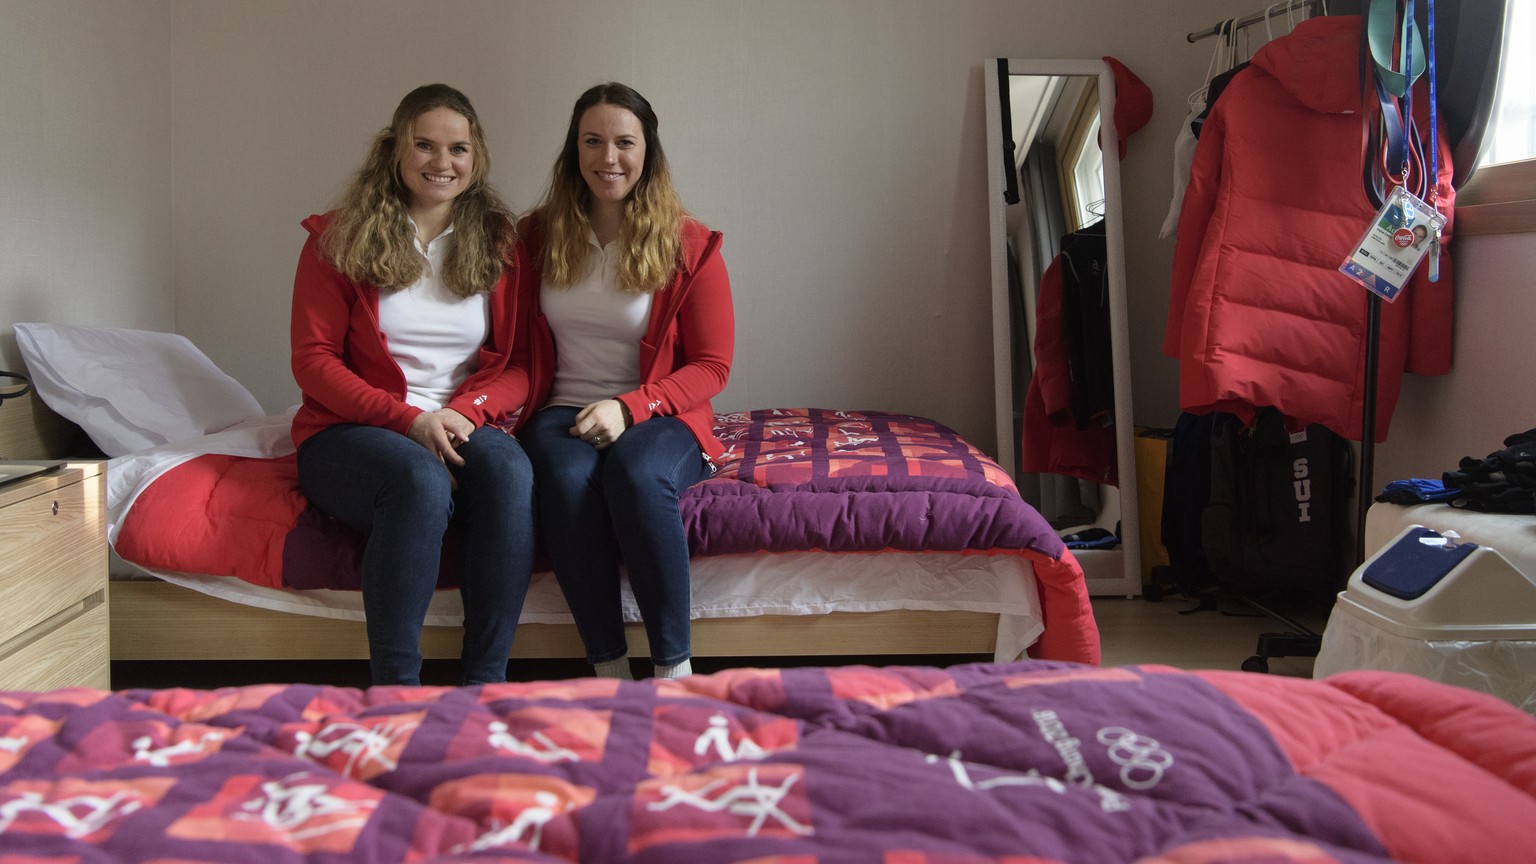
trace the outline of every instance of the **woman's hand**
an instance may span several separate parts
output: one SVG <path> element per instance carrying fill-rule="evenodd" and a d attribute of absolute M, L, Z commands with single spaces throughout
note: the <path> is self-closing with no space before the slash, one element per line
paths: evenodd
<path fill-rule="evenodd" d="M 421 413 L 412 422 L 407 431 L 407 436 L 445 462 L 458 466 L 465 464 L 463 458 L 456 452 L 456 448 L 466 442 L 475 429 L 474 424 L 460 413 L 447 407 L 434 411 Z"/>
<path fill-rule="evenodd" d="M 587 405 L 578 413 L 575 423 L 570 430 L 571 436 L 580 438 L 598 449 L 606 449 L 627 429 L 625 407 L 616 399 L 606 399 Z"/>

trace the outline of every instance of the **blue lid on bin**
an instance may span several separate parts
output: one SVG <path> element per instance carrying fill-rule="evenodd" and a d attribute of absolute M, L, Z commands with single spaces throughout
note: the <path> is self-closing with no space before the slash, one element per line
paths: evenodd
<path fill-rule="evenodd" d="M 1478 547 L 1470 543 L 1456 544 L 1440 533 L 1423 527 L 1413 527 L 1401 539 L 1387 548 L 1368 565 L 1360 577 L 1365 584 L 1392 596 L 1407 600 L 1414 600 L 1424 595 Z"/>

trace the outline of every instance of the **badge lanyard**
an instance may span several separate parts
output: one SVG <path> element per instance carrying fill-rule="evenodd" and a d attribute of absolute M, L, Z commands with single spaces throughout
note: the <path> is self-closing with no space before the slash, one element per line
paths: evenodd
<path fill-rule="evenodd" d="M 1430 139 L 1429 154 L 1430 165 L 1427 182 L 1430 208 L 1439 214 L 1438 189 L 1438 147 L 1436 79 L 1435 64 L 1435 27 L 1434 0 L 1427 0 L 1427 57 L 1429 102 L 1428 107 L 1429 135 Z M 1439 278 L 1439 260 L 1441 248 L 1441 229 L 1444 223 L 1443 219 L 1436 225 L 1431 243 L 1428 277 L 1431 282 L 1437 282 Z"/>
<path fill-rule="evenodd" d="M 1414 0 L 1406 0 L 1400 29 L 1396 13 L 1396 0 L 1373 0 L 1368 10 L 1369 42 L 1374 89 L 1381 104 L 1378 130 L 1368 139 L 1365 190 L 1379 211 L 1339 270 L 1390 302 L 1396 299 L 1414 270 L 1426 255 L 1430 258 L 1428 279 L 1438 281 L 1441 236 L 1446 217 L 1438 211 L 1438 158 L 1434 70 L 1434 0 L 1427 0 L 1429 45 L 1415 57 L 1414 46 L 1421 43 L 1414 19 Z M 1411 88 L 1427 64 L 1429 75 L 1429 135 L 1426 149 L 1413 121 Z M 1381 60 L 1382 54 L 1401 59 L 1401 73 Z"/>

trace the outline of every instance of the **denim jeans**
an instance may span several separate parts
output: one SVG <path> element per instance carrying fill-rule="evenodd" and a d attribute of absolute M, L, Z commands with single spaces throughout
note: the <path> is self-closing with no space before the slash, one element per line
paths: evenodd
<path fill-rule="evenodd" d="M 372 425 L 339 424 L 312 435 L 299 449 L 297 463 L 300 487 L 315 507 L 368 536 L 362 562 L 362 588 L 372 679 L 375 684 L 419 684 L 421 664 L 420 634 L 438 579 L 445 531 L 456 516 L 465 528 L 459 553 L 459 587 L 465 611 L 461 684 L 504 682 L 510 650 L 530 579 L 534 550 L 532 468 L 519 442 L 495 427 L 479 427 L 457 451 L 466 461 L 462 467 L 448 466 L 407 436 Z"/>
<path fill-rule="evenodd" d="M 647 633 L 653 663 L 672 666 L 691 657 L 689 549 L 678 506 L 679 494 L 711 473 L 693 434 L 682 422 L 670 417 L 651 418 L 628 428 L 608 449 L 600 450 L 569 434 L 579 408 L 552 405 L 537 412 L 519 434 L 534 469 L 539 528 L 558 581 L 584 643 L 588 661 L 595 664 L 625 656 L 628 652 L 621 611 L 620 564 L 624 566 Z"/>

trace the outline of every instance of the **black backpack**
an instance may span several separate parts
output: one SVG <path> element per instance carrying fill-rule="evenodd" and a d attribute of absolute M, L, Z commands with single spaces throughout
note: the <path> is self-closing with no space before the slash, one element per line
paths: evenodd
<path fill-rule="evenodd" d="M 1274 408 L 1262 408 L 1249 428 L 1231 414 L 1214 414 L 1211 423 L 1210 497 L 1201 515 L 1201 544 L 1214 581 L 1253 598 L 1282 594 L 1293 596 L 1327 596 L 1343 588 L 1351 557 L 1349 503 L 1354 484 L 1350 443 L 1321 425 L 1311 425 L 1295 435 L 1287 431 L 1284 417 Z"/>
<path fill-rule="evenodd" d="M 1193 595 L 1210 586 L 1213 581 L 1203 546 L 1202 518 L 1211 496 L 1211 437 L 1214 415 L 1182 412 L 1177 419 L 1170 442 L 1164 481 L 1160 538 L 1168 554 L 1169 566 L 1164 579 L 1155 578 L 1154 582 L 1166 582 L 1175 592 Z"/>

